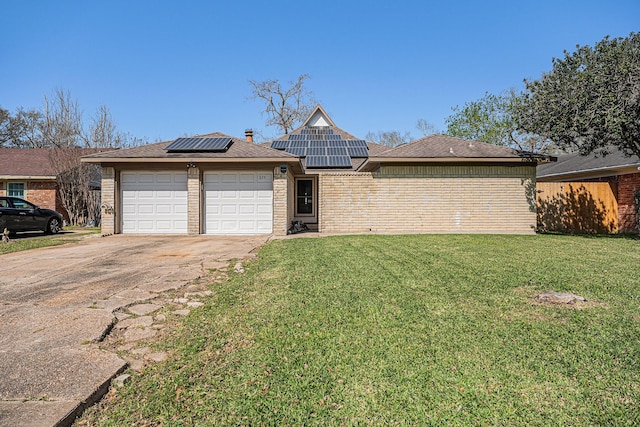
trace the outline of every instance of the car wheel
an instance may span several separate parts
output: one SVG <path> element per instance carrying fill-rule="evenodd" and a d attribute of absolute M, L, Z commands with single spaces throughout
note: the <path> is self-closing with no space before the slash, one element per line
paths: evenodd
<path fill-rule="evenodd" d="M 48 234 L 56 234 L 61 230 L 61 226 L 60 221 L 56 218 L 51 218 L 47 224 L 47 228 L 45 232 Z"/>

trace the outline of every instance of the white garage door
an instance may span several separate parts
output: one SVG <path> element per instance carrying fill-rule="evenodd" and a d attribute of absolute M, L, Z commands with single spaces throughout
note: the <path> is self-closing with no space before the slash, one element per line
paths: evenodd
<path fill-rule="evenodd" d="M 273 176 L 271 171 L 255 172 L 233 171 L 226 171 L 222 172 L 205 172 L 204 177 L 205 207 L 205 234 L 270 234 L 272 230 L 273 206 Z"/>
<path fill-rule="evenodd" d="M 122 172 L 121 179 L 122 205 L 122 233 L 153 234 L 187 234 L 187 173 L 171 171 L 138 171 L 136 172 Z"/>

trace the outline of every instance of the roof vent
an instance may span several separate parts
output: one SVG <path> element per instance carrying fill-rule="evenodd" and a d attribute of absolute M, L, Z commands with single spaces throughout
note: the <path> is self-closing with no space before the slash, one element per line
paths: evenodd
<path fill-rule="evenodd" d="M 450 146 L 449 153 L 453 155 L 454 153 L 453 147 L 452 149 Z"/>

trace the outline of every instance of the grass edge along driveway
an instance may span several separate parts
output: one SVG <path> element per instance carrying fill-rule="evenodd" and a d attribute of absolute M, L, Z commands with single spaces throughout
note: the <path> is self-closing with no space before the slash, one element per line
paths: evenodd
<path fill-rule="evenodd" d="M 171 358 L 136 375 L 126 387 L 112 391 L 101 405 L 87 412 L 79 425 L 327 425 L 637 425 L 640 421 L 640 240 L 559 236 L 414 235 L 410 236 L 342 236 L 314 239 L 292 239 L 271 242 L 260 251 L 258 259 L 245 266 L 246 271 L 210 288 L 215 292 L 205 305 L 177 323 L 167 339 L 150 345 L 170 351 Z M 578 293 L 589 300 L 584 306 L 539 305 L 532 299 L 538 292 L 553 291 Z"/>

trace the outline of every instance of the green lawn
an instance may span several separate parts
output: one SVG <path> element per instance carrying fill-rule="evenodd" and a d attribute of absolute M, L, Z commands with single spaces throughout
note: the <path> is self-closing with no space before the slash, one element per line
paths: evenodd
<path fill-rule="evenodd" d="M 234 274 L 229 281 L 211 286 L 215 293 L 204 306 L 178 322 L 167 340 L 154 344 L 171 352 L 169 361 L 149 368 L 84 416 L 83 423 L 105 425 L 476 425 L 638 425 L 640 421 L 640 240 L 559 236 L 500 236 L 418 235 L 414 236 L 349 236 L 272 241 L 259 252 L 259 259 L 247 265 L 245 274 Z M 590 300 L 581 307 L 539 305 L 532 300 L 537 293 L 550 290 L 572 292 Z"/>
<path fill-rule="evenodd" d="M 0 241 L 0 255 L 16 252 L 45 247 L 56 246 L 78 241 L 81 235 L 91 234 L 95 234 L 99 232 L 99 228 L 84 228 L 81 232 L 70 234 L 65 234 L 49 235 L 37 233 L 33 233 L 19 234 L 17 238 L 14 236 L 11 238 L 9 243 L 4 243 Z M 72 227 L 67 227 L 64 229 L 75 229 Z"/>

